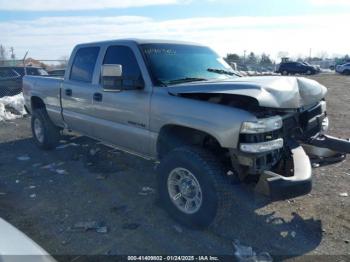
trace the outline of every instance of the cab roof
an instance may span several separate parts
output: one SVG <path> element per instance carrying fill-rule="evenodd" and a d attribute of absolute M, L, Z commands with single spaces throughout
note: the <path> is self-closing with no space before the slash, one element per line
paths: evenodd
<path fill-rule="evenodd" d="M 141 45 L 144 44 L 175 44 L 188 45 L 192 45 L 203 46 L 203 45 L 198 43 L 186 41 L 167 40 L 155 39 L 145 39 L 131 38 L 128 38 L 124 39 L 119 39 L 103 41 L 84 43 L 77 45 L 78 46 L 84 46 L 112 44 L 119 44 L 117 43 L 129 44 L 127 43 Z"/>

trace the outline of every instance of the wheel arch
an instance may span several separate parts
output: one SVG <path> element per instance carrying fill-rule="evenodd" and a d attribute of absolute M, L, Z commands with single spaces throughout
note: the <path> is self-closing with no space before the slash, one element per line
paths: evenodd
<path fill-rule="evenodd" d="M 161 128 L 158 136 L 156 146 L 158 158 L 161 159 L 165 155 L 176 147 L 180 146 L 189 145 L 194 145 L 204 147 L 209 146 L 211 150 L 216 149 L 224 150 L 221 146 L 219 140 L 214 135 L 204 131 L 197 129 L 177 124 L 167 124 Z"/>
<path fill-rule="evenodd" d="M 31 99 L 31 110 L 33 111 L 37 109 L 45 109 L 46 111 L 46 107 L 44 102 L 41 97 L 36 96 L 32 96 Z"/>

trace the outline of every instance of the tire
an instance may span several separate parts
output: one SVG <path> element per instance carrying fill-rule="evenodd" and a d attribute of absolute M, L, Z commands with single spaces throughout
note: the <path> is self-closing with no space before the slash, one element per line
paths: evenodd
<path fill-rule="evenodd" d="M 311 70 L 307 70 L 306 73 L 306 75 L 311 75 L 312 73 L 312 71 Z"/>
<path fill-rule="evenodd" d="M 343 71 L 343 74 L 346 75 L 350 75 L 350 70 L 348 69 L 347 69 Z"/>
<path fill-rule="evenodd" d="M 282 70 L 282 75 L 287 76 L 289 74 L 288 71 L 284 70 L 283 72 Z"/>
<path fill-rule="evenodd" d="M 159 197 L 161 204 L 164 208 L 175 220 L 188 227 L 201 228 L 206 228 L 215 221 L 219 221 L 230 206 L 232 198 L 232 189 L 228 180 L 224 174 L 224 170 L 219 160 L 216 159 L 214 155 L 208 151 L 198 147 L 184 146 L 175 149 L 166 155 L 161 162 L 158 168 L 158 177 L 157 177 Z M 201 204 L 196 205 L 195 200 L 191 201 L 187 210 L 185 203 L 190 202 L 185 200 L 185 193 L 181 193 L 181 186 L 186 185 L 190 188 L 186 197 L 193 198 L 201 196 L 201 202 L 197 199 Z M 174 174 L 179 176 L 178 172 L 188 175 L 187 170 L 193 178 L 190 184 L 187 177 L 179 179 L 182 183 L 174 182 Z M 199 190 L 190 190 L 195 187 L 194 184 L 199 185 Z M 175 190 L 178 189 L 179 193 Z"/>
<path fill-rule="evenodd" d="M 47 150 L 52 149 L 57 146 L 60 136 L 60 129 L 52 123 L 45 109 L 35 109 L 33 112 L 31 120 L 31 127 L 34 140 L 36 144 L 39 148 Z M 41 128 L 41 132 L 39 132 L 40 127 Z"/>

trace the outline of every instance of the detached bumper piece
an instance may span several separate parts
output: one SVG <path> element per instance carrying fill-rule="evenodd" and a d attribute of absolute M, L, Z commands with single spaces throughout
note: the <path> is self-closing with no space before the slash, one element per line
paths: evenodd
<path fill-rule="evenodd" d="M 311 140 L 309 143 L 311 145 L 318 147 L 331 149 L 331 150 L 343 153 L 348 154 L 350 153 L 350 142 L 349 140 L 341 139 L 326 135 L 321 135 Z"/>
<path fill-rule="evenodd" d="M 308 157 L 301 145 L 297 145 L 291 150 L 293 162 L 293 176 L 286 177 L 270 171 L 265 171 L 260 177 L 255 189 L 258 192 L 271 197 L 274 200 L 290 198 L 306 194 L 310 192 L 312 188 L 312 169 L 309 157 Z"/>
<path fill-rule="evenodd" d="M 317 163 L 323 165 L 331 164 L 345 160 L 346 154 L 350 154 L 350 141 L 333 137 L 326 135 L 321 135 L 317 137 L 312 139 L 308 143 L 303 146 L 305 150 L 310 157 L 313 163 Z"/>

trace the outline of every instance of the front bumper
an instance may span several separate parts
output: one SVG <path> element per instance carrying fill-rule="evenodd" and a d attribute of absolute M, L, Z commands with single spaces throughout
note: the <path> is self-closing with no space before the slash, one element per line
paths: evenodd
<path fill-rule="evenodd" d="M 269 171 L 265 171 L 261 174 L 258 182 L 256 186 L 256 191 L 269 196 L 273 199 L 284 199 L 304 195 L 310 192 L 312 188 L 312 168 L 310 158 L 315 159 L 315 156 L 319 158 L 317 163 L 322 165 L 331 164 L 335 162 L 342 161 L 345 159 L 346 155 L 350 153 L 350 141 L 325 135 L 320 135 L 308 141 L 308 143 L 302 146 L 294 141 L 290 141 L 291 154 L 293 165 L 293 171 L 292 176 L 285 176 Z"/>
<path fill-rule="evenodd" d="M 307 194 L 311 191 L 312 187 L 312 169 L 309 157 L 308 157 L 301 145 L 295 145 L 291 150 L 293 162 L 293 176 L 286 177 L 270 171 L 266 171 L 261 175 L 259 180 L 256 186 L 256 191 L 265 195 L 267 195 L 276 200 L 294 197 Z"/>
<path fill-rule="evenodd" d="M 310 192 L 312 188 L 312 164 L 316 166 L 331 164 L 337 162 L 342 161 L 346 158 L 346 154 L 350 154 L 350 141 L 329 136 L 324 134 L 326 132 L 328 124 L 326 110 L 326 105 L 324 101 L 320 101 L 318 104 L 304 111 L 287 116 L 283 118 L 283 128 L 271 132 L 259 134 L 240 134 L 240 143 L 249 144 L 257 144 L 268 141 L 270 142 L 280 138 L 284 140 L 283 148 L 278 149 L 258 154 L 243 152 L 242 148 L 237 156 L 238 164 L 242 167 L 240 176 L 243 181 L 248 175 L 259 175 L 256 187 L 256 191 L 266 195 L 270 196 L 274 199 L 284 199 L 304 195 Z"/>

